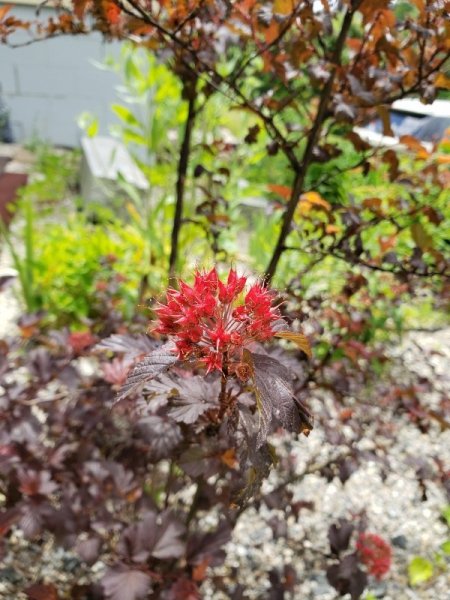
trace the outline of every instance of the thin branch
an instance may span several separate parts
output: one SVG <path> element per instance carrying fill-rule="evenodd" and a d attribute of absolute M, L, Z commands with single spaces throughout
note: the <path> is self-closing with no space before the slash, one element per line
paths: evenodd
<path fill-rule="evenodd" d="M 285 211 L 279 236 L 270 261 L 265 273 L 265 281 L 269 283 L 275 274 L 278 264 L 284 250 L 286 239 L 290 231 L 293 218 L 304 184 L 307 171 L 313 156 L 313 151 L 320 133 L 327 111 L 332 92 L 337 70 L 341 63 L 341 58 L 345 43 L 355 11 L 358 7 L 361 0 L 355 3 L 354 7 L 348 9 L 345 15 L 332 57 L 333 68 L 323 89 L 320 100 L 314 123 L 310 131 L 299 170 L 296 173 L 292 188 L 291 196 Z"/>
<path fill-rule="evenodd" d="M 314 254 L 320 253 L 323 258 L 330 256 L 353 266 L 358 266 L 372 270 L 389 274 L 396 276 L 413 276 L 422 278 L 427 277 L 439 277 L 450 278 L 450 274 L 447 275 L 446 270 L 438 271 L 428 271 L 421 273 L 416 271 L 408 270 L 403 267 L 397 270 L 369 263 L 359 258 L 354 256 L 350 259 L 336 252 L 331 247 L 325 253 L 315 249 Z M 305 249 L 293 246 L 285 246 L 283 251 L 295 251 L 309 254 L 309 252 Z M 308 270 L 320 261 L 316 260 L 312 265 L 308 265 Z"/>
<path fill-rule="evenodd" d="M 256 52 L 251 55 L 239 68 L 236 73 L 232 73 L 230 80 L 235 83 L 240 76 L 251 63 L 257 58 L 266 52 L 278 45 L 289 31 L 298 15 L 300 10 L 303 6 L 303 1 L 300 1 L 295 7 L 286 20 L 286 22 L 280 30 L 277 36 L 270 42 L 265 44 Z"/>
<path fill-rule="evenodd" d="M 182 224 L 185 184 L 190 154 L 192 133 L 196 115 L 195 105 L 197 84 L 197 80 L 188 82 L 189 88 L 188 111 L 185 126 L 184 134 L 179 156 L 176 187 L 176 200 L 171 239 L 171 251 L 169 261 L 169 282 L 173 284 L 175 278 L 178 255 L 178 246 L 179 236 Z"/>
<path fill-rule="evenodd" d="M 165 28 L 149 14 L 133 1 L 129 0 L 128 2 L 139 14 L 141 19 L 148 24 L 153 26 L 164 38 L 167 38 L 187 52 L 192 58 L 194 64 L 198 64 L 202 69 L 200 72 L 188 61 L 182 56 L 181 61 L 185 67 L 198 77 L 203 79 L 214 89 L 235 102 L 237 97 L 241 105 L 255 114 L 262 119 L 268 132 L 279 144 L 294 169 L 298 169 L 298 162 L 291 146 L 274 122 L 273 118 L 267 115 L 244 95 L 235 82 L 222 75 L 209 64 L 201 59 L 197 51 L 175 33 Z M 229 96 L 218 84 L 222 84 L 236 95 L 234 98 Z M 122 9 L 124 5 L 121 0 L 113 0 Z M 205 73 L 209 75 L 207 79 Z"/>

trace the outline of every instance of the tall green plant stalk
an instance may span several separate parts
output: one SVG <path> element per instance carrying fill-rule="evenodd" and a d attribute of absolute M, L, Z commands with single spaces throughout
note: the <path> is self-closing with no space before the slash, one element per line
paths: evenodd
<path fill-rule="evenodd" d="M 23 298 L 28 311 L 33 312 L 39 308 L 39 300 L 35 293 L 34 284 L 34 213 L 31 198 L 25 196 L 21 204 L 25 221 L 23 241 L 24 245 L 24 253 L 23 258 L 17 251 L 11 235 L 5 223 L 0 218 L 0 231 L 11 255 L 15 269 L 17 270 Z"/>

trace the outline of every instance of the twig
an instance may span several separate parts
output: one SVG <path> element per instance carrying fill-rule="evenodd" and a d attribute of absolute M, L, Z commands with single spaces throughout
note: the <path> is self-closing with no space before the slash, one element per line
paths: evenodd
<path fill-rule="evenodd" d="M 264 276 L 265 281 L 269 283 L 275 274 L 279 261 L 285 248 L 286 239 L 290 231 L 293 218 L 304 184 L 308 168 L 311 162 L 313 155 L 313 151 L 320 133 L 327 111 L 333 88 L 334 81 L 341 62 L 341 58 L 345 43 L 354 14 L 362 0 L 355 2 L 353 7 L 348 9 L 345 15 L 332 57 L 333 68 L 323 89 L 320 100 L 314 123 L 310 131 L 300 167 L 297 171 L 294 180 L 290 199 L 284 213 L 282 225 L 279 236 L 270 261 Z"/>
<path fill-rule="evenodd" d="M 179 156 L 177 181 L 176 184 L 176 200 L 171 239 L 171 251 L 169 261 L 169 283 L 173 284 L 175 279 L 178 254 L 178 243 L 180 231 L 182 224 L 185 184 L 191 146 L 192 131 L 193 131 L 196 114 L 195 107 L 197 81 L 197 77 L 194 81 L 189 81 L 188 86 L 190 84 L 188 106 L 188 113 L 185 125 L 184 134 Z"/>

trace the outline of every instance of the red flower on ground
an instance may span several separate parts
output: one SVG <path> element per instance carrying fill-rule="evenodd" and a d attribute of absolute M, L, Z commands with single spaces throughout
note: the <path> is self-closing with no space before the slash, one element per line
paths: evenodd
<path fill-rule="evenodd" d="M 282 322 L 279 308 L 273 305 L 274 293 L 261 282 L 251 285 L 245 293 L 247 278 L 243 276 L 238 276 L 234 268 L 229 271 L 226 284 L 219 279 L 216 267 L 207 272 L 196 272 L 194 283 L 191 287 L 183 281 L 179 280 L 179 290 L 168 289 L 166 304 L 160 304 L 156 309 L 159 322 L 154 330 L 174 339 L 179 359 L 197 358 L 206 365 L 207 371 L 222 370 L 225 365 L 231 374 L 242 362 L 243 349 L 254 342 L 263 342 L 274 336 Z"/>
<path fill-rule="evenodd" d="M 356 545 L 361 561 L 367 568 L 370 573 L 378 579 L 380 579 L 390 570 L 392 558 L 392 551 L 390 545 L 378 535 L 369 533 L 361 533 L 358 538 Z"/>

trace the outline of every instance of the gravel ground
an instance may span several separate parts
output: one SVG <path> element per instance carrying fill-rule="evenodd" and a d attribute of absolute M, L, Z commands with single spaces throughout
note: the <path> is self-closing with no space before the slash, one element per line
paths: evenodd
<path fill-rule="evenodd" d="M 316 508 L 312 511 L 302 511 L 300 521 L 288 523 L 288 544 L 284 538 L 274 541 L 271 529 L 265 523 L 278 512 L 261 509 L 260 514 L 254 511 L 246 513 L 236 529 L 230 546 L 226 565 L 239 568 L 240 581 L 252 591 L 248 598 L 261 599 L 266 597 L 263 588 L 269 583 L 258 577 L 258 571 L 267 572 L 269 566 L 282 567 L 284 563 L 291 562 L 296 568 L 299 581 L 294 597 L 303 600 L 332 600 L 339 597 L 328 583 L 322 569 L 316 566 L 318 553 L 328 554 L 329 550 L 327 532 L 329 525 L 341 518 L 349 518 L 365 509 L 368 521 L 368 530 L 390 541 L 393 546 L 393 565 L 389 576 L 381 583 L 372 580 L 369 590 L 375 597 L 387 600 L 444 600 L 449 598 L 449 565 L 420 588 L 408 588 L 407 566 L 413 556 L 419 555 L 432 560 L 442 543 L 450 537 L 448 526 L 440 519 L 441 511 L 449 503 L 442 487 L 427 481 L 427 501 L 421 501 L 422 494 L 411 459 L 419 456 L 426 462 L 437 454 L 450 468 L 450 430 L 442 431 L 436 424 L 425 435 L 405 416 L 397 416 L 391 418 L 396 437 L 385 441 L 388 446 L 389 473 L 386 478 L 382 478 L 382 466 L 376 461 L 367 461 L 343 485 L 336 477 L 330 484 L 321 476 L 311 474 L 301 481 L 292 485 L 294 500 L 311 501 Z M 421 334 L 420 345 L 409 339 L 395 352 L 402 355 L 408 369 L 419 374 L 428 374 L 430 368 L 424 358 L 428 358 L 437 378 L 436 387 L 450 392 L 450 328 L 431 334 Z M 322 465 L 333 456 L 334 448 L 327 443 L 321 430 L 316 428 L 308 438 L 299 440 L 294 447 L 298 471 L 302 472 L 311 459 Z M 365 437 L 359 444 L 362 450 L 374 449 L 370 426 Z M 267 485 L 269 489 L 277 484 L 277 472 L 273 471 Z M 432 409 L 435 399 L 434 394 L 422 399 Z"/>

